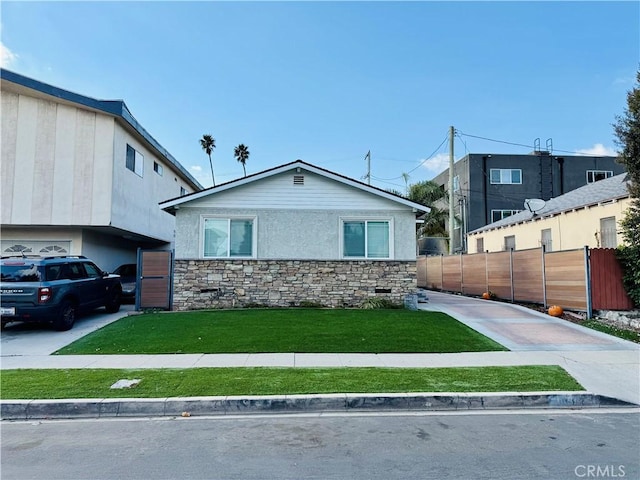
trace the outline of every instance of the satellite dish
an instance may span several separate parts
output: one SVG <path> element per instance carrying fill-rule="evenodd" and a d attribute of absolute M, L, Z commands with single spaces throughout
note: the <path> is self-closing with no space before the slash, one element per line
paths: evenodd
<path fill-rule="evenodd" d="M 545 207 L 546 203 L 544 200 L 540 199 L 525 199 L 524 203 L 524 207 L 532 213 L 534 214 L 539 211 L 541 210 Z"/>

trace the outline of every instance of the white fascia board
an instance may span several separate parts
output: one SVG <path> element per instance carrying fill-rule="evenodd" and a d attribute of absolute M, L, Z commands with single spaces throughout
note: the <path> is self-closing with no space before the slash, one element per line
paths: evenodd
<path fill-rule="evenodd" d="M 375 187 L 370 186 L 346 177 L 298 160 L 294 162 L 277 167 L 252 175 L 235 180 L 178 198 L 168 200 L 159 204 L 161 209 L 169 209 L 178 207 L 182 204 L 247 184 L 256 181 L 299 168 L 367 192 L 404 205 L 420 212 L 424 212 L 428 213 L 431 209 L 428 207 L 397 196 L 384 191 Z"/>

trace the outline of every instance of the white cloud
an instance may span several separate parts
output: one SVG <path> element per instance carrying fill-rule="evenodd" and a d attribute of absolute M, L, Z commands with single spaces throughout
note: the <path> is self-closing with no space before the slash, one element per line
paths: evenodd
<path fill-rule="evenodd" d="M 18 55 L 14 53 L 1 42 L 0 43 L 0 66 L 3 68 L 7 68 L 11 66 L 15 61 L 18 57 Z"/>
<path fill-rule="evenodd" d="M 616 150 L 610 147 L 606 147 L 600 143 L 595 143 L 592 147 L 585 149 L 578 149 L 577 152 L 581 154 L 599 156 L 617 156 L 618 154 Z"/>
<path fill-rule="evenodd" d="M 205 172 L 201 166 L 197 165 L 189 166 L 189 171 L 193 176 L 203 187 L 207 188 L 212 185 L 211 177 L 209 172 Z"/>
<path fill-rule="evenodd" d="M 433 178 L 445 170 L 449 167 L 449 153 L 440 153 L 423 162 L 422 167 L 432 176 L 428 178 Z"/>

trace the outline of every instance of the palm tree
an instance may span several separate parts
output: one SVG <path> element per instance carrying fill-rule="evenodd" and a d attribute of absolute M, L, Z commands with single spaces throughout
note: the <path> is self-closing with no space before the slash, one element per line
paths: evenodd
<path fill-rule="evenodd" d="M 243 167 L 244 175 L 246 178 L 246 169 L 245 164 L 249 157 L 250 153 L 247 147 L 243 144 L 239 144 L 234 150 L 234 156 L 236 157 L 237 161 L 241 163 Z"/>
<path fill-rule="evenodd" d="M 423 181 L 409 186 L 408 198 L 417 203 L 431 207 L 431 211 L 424 217 L 424 222 L 417 232 L 420 236 L 448 236 L 445 226 L 448 216 L 448 212 L 444 209 L 439 207 L 445 204 L 448 198 L 447 192 L 439 185 L 432 181 Z"/>
<path fill-rule="evenodd" d="M 215 180 L 213 166 L 212 162 L 211 155 L 216 146 L 215 144 L 215 140 L 212 135 L 204 134 L 200 140 L 200 144 L 202 148 L 208 156 L 209 158 L 211 169 L 213 186 L 215 187 Z"/>

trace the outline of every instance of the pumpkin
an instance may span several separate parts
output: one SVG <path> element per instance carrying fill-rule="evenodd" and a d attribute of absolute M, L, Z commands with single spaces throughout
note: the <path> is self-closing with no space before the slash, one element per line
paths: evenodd
<path fill-rule="evenodd" d="M 548 314 L 552 316 L 557 317 L 561 316 L 563 313 L 563 308 L 557 305 L 553 305 L 548 308 Z"/>
<path fill-rule="evenodd" d="M 491 295 L 490 292 L 485 292 L 482 294 L 482 298 L 485 299 L 491 299 Z"/>

